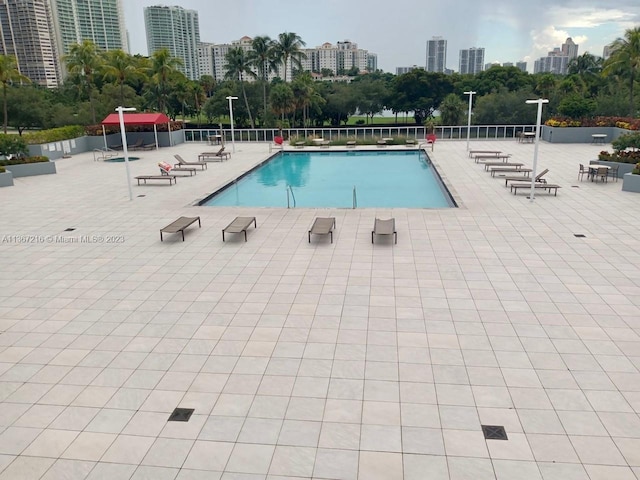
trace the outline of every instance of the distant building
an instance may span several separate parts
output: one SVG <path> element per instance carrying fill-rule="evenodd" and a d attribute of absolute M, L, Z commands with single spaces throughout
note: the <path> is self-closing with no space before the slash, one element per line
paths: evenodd
<path fill-rule="evenodd" d="M 615 46 L 617 41 L 621 41 L 621 38 L 616 39 L 616 42 L 614 42 L 610 43 L 612 44 L 606 45 L 604 46 L 603 51 L 603 60 L 607 60 L 612 55 L 616 48 Z"/>
<path fill-rule="evenodd" d="M 562 75 L 566 74 L 570 60 L 578 56 L 578 45 L 573 42 L 571 38 L 567 38 L 566 42 L 561 47 L 557 47 L 552 51 L 550 51 L 546 57 L 542 57 L 534 62 L 534 73 L 550 73 Z"/>
<path fill-rule="evenodd" d="M 0 0 L 0 54 L 16 56 L 18 72 L 30 79 L 32 83 L 49 88 L 58 87 L 61 78 L 51 12 L 47 0 Z"/>
<path fill-rule="evenodd" d="M 476 74 L 483 71 L 485 49 L 472 47 L 472 48 L 460 50 L 459 59 L 459 74 Z"/>
<path fill-rule="evenodd" d="M 514 66 L 513 62 L 505 62 L 501 65 L 504 67 L 512 67 Z"/>
<path fill-rule="evenodd" d="M 191 80 L 196 80 L 200 79 L 199 64 L 199 54 L 198 49 L 200 42 L 200 37 L 198 13 L 194 10 L 188 10 L 178 6 L 159 6 L 145 7 L 144 12 L 148 51 L 150 55 L 164 48 L 168 49 L 173 57 L 179 58 L 184 64 L 178 68 Z"/>
<path fill-rule="evenodd" d="M 490 69 L 491 67 L 496 66 L 500 66 L 502 65 L 498 62 L 490 62 L 492 63 L 487 63 L 484 65 L 484 69 L 485 71 Z"/>
<path fill-rule="evenodd" d="M 396 75 L 400 75 L 405 74 L 417 69 L 422 69 L 423 71 L 425 67 L 414 65 L 410 67 L 397 67 L 396 70 Z"/>
<path fill-rule="evenodd" d="M 429 72 L 437 72 L 444 73 L 446 69 L 447 40 L 440 37 L 432 37 L 432 40 L 427 40 L 426 53 L 426 70 Z"/>
<path fill-rule="evenodd" d="M 99 48 L 103 50 L 115 50 L 120 49 L 128 53 L 128 39 L 124 19 L 122 0 L 50 0 L 54 29 L 56 36 L 57 48 L 59 55 L 68 55 L 71 45 L 81 43 L 85 40 L 90 40 Z"/>
<path fill-rule="evenodd" d="M 516 62 L 516 67 L 522 71 L 525 72 L 527 71 L 527 62 L 525 61 L 519 61 L 521 62 Z"/>

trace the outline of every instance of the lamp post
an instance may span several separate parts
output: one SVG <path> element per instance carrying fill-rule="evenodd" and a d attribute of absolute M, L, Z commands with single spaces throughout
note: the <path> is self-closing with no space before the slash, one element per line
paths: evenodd
<path fill-rule="evenodd" d="M 535 190 L 535 178 L 537 174 L 536 172 L 538 153 L 540 132 L 541 128 L 541 122 L 542 110 L 543 104 L 550 102 L 548 99 L 538 99 L 536 100 L 527 100 L 526 103 L 529 104 L 537 104 L 538 106 L 537 112 L 536 129 L 534 155 L 531 177 L 531 183 L 530 202 L 534 202 Z"/>
<path fill-rule="evenodd" d="M 232 96 L 227 96 L 226 99 L 227 99 L 229 103 L 230 117 L 231 129 L 232 149 L 233 153 L 235 153 L 235 149 L 234 130 L 233 109 L 232 105 L 232 101 L 238 99 L 238 97 Z"/>
<path fill-rule="evenodd" d="M 124 155 L 126 171 L 129 196 L 129 200 L 132 201 L 132 189 L 130 176 L 129 161 L 127 143 L 126 133 L 123 112 L 135 111 L 136 109 L 132 107 L 129 108 L 120 106 L 115 109 L 118 113 L 121 133 L 121 138 L 123 149 L 123 155 Z"/>
<path fill-rule="evenodd" d="M 466 146 L 468 152 L 469 150 L 470 128 L 471 123 L 472 103 L 472 101 L 473 95 L 477 93 L 474 91 L 468 91 L 466 92 L 462 92 L 466 95 L 469 95 L 468 117 L 467 139 L 467 144 Z"/>

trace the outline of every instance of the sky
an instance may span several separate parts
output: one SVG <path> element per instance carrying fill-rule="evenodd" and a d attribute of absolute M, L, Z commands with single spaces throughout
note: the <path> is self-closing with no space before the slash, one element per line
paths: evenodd
<path fill-rule="evenodd" d="M 451 0 L 444 2 L 424 0 L 325 0 L 318 2 L 303 0 L 178 0 L 162 3 L 151 0 L 123 0 L 125 20 L 129 35 L 130 53 L 147 55 L 143 8 L 151 5 L 176 5 L 198 11 L 201 42 L 228 43 L 246 36 L 266 35 L 275 38 L 282 32 L 296 32 L 309 48 L 345 40 L 357 43 L 358 47 L 378 54 L 378 68 L 395 74 L 396 67 L 417 65 L 424 66 L 426 62 L 426 42 L 436 35 L 448 40 L 447 67 L 457 71 L 459 50 L 474 47 L 485 48 L 485 63 L 528 61 L 528 71 L 533 71 L 533 62 L 571 37 L 579 46 L 579 55 L 587 52 L 602 56 L 603 47 L 624 34 L 625 30 L 640 26 L 640 0 L 513 0 Z"/>

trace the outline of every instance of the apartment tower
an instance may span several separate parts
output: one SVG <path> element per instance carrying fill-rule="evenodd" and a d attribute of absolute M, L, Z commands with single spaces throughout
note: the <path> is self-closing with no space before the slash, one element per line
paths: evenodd
<path fill-rule="evenodd" d="M 90 40 L 101 50 L 118 50 L 129 51 L 122 5 L 122 0 L 50 0 L 51 4 L 54 28 L 56 36 L 57 48 L 60 56 L 68 54 L 72 45 L 81 43 L 85 40 Z"/>
<path fill-rule="evenodd" d="M 440 37 L 433 37 L 432 40 L 427 40 L 426 65 L 426 70 L 429 72 L 437 72 L 444 73 L 446 69 L 447 40 Z"/>
<path fill-rule="evenodd" d="M 459 74 L 476 74 L 483 71 L 485 49 L 472 47 L 472 48 L 460 50 L 459 61 Z"/>
<path fill-rule="evenodd" d="M 30 79 L 32 83 L 49 88 L 57 87 L 60 81 L 60 72 L 51 15 L 48 0 L 0 0 L 0 54 L 16 56 L 17 66 L 20 73 Z"/>
<path fill-rule="evenodd" d="M 144 12 L 148 51 L 150 56 L 164 48 L 168 49 L 172 56 L 181 59 L 183 64 L 179 68 L 189 79 L 196 80 L 200 79 L 199 58 L 199 51 L 200 37 L 198 13 L 194 10 L 188 10 L 178 6 L 159 6 L 145 7 Z"/>

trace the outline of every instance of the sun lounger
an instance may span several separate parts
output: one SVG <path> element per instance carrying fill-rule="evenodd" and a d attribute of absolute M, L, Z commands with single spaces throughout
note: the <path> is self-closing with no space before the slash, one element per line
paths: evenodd
<path fill-rule="evenodd" d="M 346 147 L 349 148 L 355 148 L 356 144 L 356 141 L 351 140 L 346 142 Z"/>
<path fill-rule="evenodd" d="M 175 167 L 186 166 L 201 166 L 203 170 L 208 167 L 207 163 L 202 161 L 192 162 L 188 162 L 184 161 L 180 155 L 176 154 L 174 156 L 178 162 L 178 163 L 174 165 Z"/>
<path fill-rule="evenodd" d="M 330 235 L 331 243 L 333 243 L 333 230 L 335 227 L 336 222 L 335 217 L 316 217 L 313 224 L 311 228 L 308 232 L 309 244 L 312 234 L 321 235 Z"/>
<path fill-rule="evenodd" d="M 490 168 L 491 176 L 495 177 L 496 173 L 522 173 L 527 174 L 524 176 L 528 176 L 528 174 L 533 170 L 529 168 L 525 168 L 513 167 L 514 168 L 506 167 L 492 167 Z"/>
<path fill-rule="evenodd" d="M 505 163 L 511 156 L 511 154 L 499 155 L 501 154 L 497 154 L 495 155 L 478 155 L 474 157 L 476 163 L 482 163 L 487 160 L 490 161 L 494 161 L 498 159 L 502 159 Z"/>
<path fill-rule="evenodd" d="M 305 144 L 305 142 L 303 141 L 298 141 L 293 144 L 294 148 L 300 148 L 300 149 L 304 148 Z"/>
<path fill-rule="evenodd" d="M 222 234 L 223 242 L 225 241 L 225 233 L 240 233 L 244 232 L 245 242 L 247 241 L 247 230 L 249 226 L 253 223 L 255 228 L 257 228 L 256 217 L 236 217 L 229 225 L 222 230 Z"/>
<path fill-rule="evenodd" d="M 215 152 L 205 152 L 201 153 L 198 157 L 200 161 L 205 161 L 208 159 L 219 160 L 217 161 L 227 160 L 231 156 L 230 152 L 226 152 L 224 146 L 222 146 L 219 151 Z"/>
<path fill-rule="evenodd" d="M 137 181 L 139 186 L 141 180 L 146 184 L 148 180 L 160 180 L 164 181 L 169 180 L 169 184 L 176 183 L 177 181 L 176 177 L 172 175 L 146 175 L 142 176 L 136 176 L 135 178 Z"/>
<path fill-rule="evenodd" d="M 489 168 L 498 166 L 505 167 L 522 167 L 524 164 L 520 162 L 487 162 L 483 164 L 485 168 L 485 171 L 489 171 Z"/>
<path fill-rule="evenodd" d="M 329 140 L 325 140 L 319 143 L 320 148 L 329 148 L 331 142 Z"/>
<path fill-rule="evenodd" d="M 405 142 L 406 147 L 410 147 L 417 146 L 417 140 L 413 139 L 407 139 Z"/>
<path fill-rule="evenodd" d="M 184 234 L 184 230 L 192 224 L 198 221 L 200 229 L 201 225 L 200 217 L 198 216 L 196 217 L 181 217 L 176 220 L 170 224 L 166 226 L 160 230 L 161 241 L 163 241 L 163 233 L 181 233 L 183 242 L 185 239 Z"/>
<path fill-rule="evenodd" d="M 476 155 L 490 155 L 490 154 L 494 155 L 498 155 L 502 153 L 501 151 L 481 150 L 471 150 L 470 149 L 469 154 L 470 159 Z"/>
<path fill-rule="evenodd" d="M 387 141 L 385 140 L 378 140 L 377 142 L 377 146 L 382 148 L 387 146 Z"/>
<path fill-rule="evenodd" d="M 528 177 L 520 176 L 507 176 L 509 177 L 504 177 L 505 182 L 505 186 L 508 186 L 508 182 L 512 181 L 517 182 L 521 182 L 519 181 L 525 182 L 530 179 Z M 547 181 L 541 177 L 547 174 L 550 170 L 546 169 L 536 175 L 535 180 L 536 183 L 544 183 Z"/>
<path fill-rule="evenodd" d="M 562 187 L 558 185 L 553 184 L 549 184 L 545 182 L 538 182 L 533 185 L 535 189 L 539 189 L 548 190 L 550 194 L 552 189 L 554 192 L 554 196 L 557 196 L 557 190 Z M 530 182 L 515 182 L 510 185 L 511 191 L 516 196 L 518 189 L 531 189 L 532 186 Z"/>
<path fill-rule="evenodd" d="M 136 150 L 140 149 L 143 145 L 143 138 L 139 138 L 134 144 L 128 145 L 128 149 L 131 150 Z"/>
<path fill-rule="evenodd" d="M 397 245 L 397 232 L 395 228 L 395 218 L 384 220 L 376 218 L 374 223 L 374 227 L 372 231 L 371 236 L 372 243 L 374 243 L 374 235 L 394 235 L 394 240 Z"/>
<path fill-rule="evenodd" d="M 179 173 L 188 172 L 190 177 L 194 175 L 198 172 L 195 168 L 184 167 L 180 168 L 176 168 L 165 162 L 159 162 L 158 165 L 160 169 L 161 175 L 173 175 L 175 171 Z"/>

